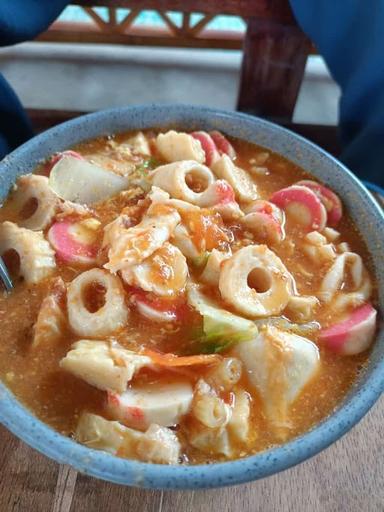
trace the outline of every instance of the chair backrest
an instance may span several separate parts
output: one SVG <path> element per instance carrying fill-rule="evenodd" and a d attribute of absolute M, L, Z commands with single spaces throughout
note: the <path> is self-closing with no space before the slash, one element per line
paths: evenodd
<path fill-rule="evenodd" d="M 304 72 L 307 56 L 312 48 L 311 43 L 297 25 L 290 8 L 288 0 L 75 0 L 71 3 L 81 6 L 93 21 L 93 25 L 89 24 L 55 22 L 48 31 L 37 38 L 44 41 L 105 43 L 134 45 L 237 49 L 243 48 L 243 58 L 238 100 L 238 109 L 286 123 L 291 120 Z M 207 30 L 207 26 L 214 17 L 223 14 L 241 16 L 248 23 L 245 37 L 240 33 Z M 156 10 L 164 22 L 167 29 L 137 27 L 133 24 L 142 10 Z M 182 24 L 176 24 L 168 15 L 168 11 L 179 11 L 182 15 Z M 95 11 L 94 7 L 105 7 L 109 10 L 107 21 Z M 115 12 L 119 8 L 127 8 L 129 12 L 124 19 L 118 19 Z M 191 13 L 200 13 L 204 16 L 195 24 L 191 23 Z"/>

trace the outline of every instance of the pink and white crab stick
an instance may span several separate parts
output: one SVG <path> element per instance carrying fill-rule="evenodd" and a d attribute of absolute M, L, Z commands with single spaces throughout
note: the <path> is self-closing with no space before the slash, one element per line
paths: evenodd
<path fill-rule="evenodd" d="M 328 221 L 327 223 L 331 226 L 336 226 L 342 217 L 343 212 L 342 208 L 342 204 L 338 196 L 332 191 L 328 188 L 321 184 L 311 180 L 302 180 L 297 183 L 297 185 L 306 187 L 313 191 L 318 197 L 326 209 L 327 213 Z"/>
<path fill-rule="evenodd" d="M 225 204 L 235 202 L 235 194 L 233 189 L 227 181 L 223 180 L 217 180 L 208 187 L 204 193 L 204 197 L 202 206 L 207 207 L 213 206 L 219 204 Z"/>
<path fill-rule="evenodd" d="M 277 242 L 281 241 L 284 237 L 283 222 L 284 216 L 281 210 L 274 204 L 268 201 L 262 200 L 256 200 L 245 209 L 245 216 L 241 219 L 241 223 L 248 229 L 256 234 L 261 239 L 267 239 Z"/>
<path fill-rule="evenodd" d="M 130 299 L 141 315 L 153 321 L 160 322 L 178 322 L 183 320 L 188 312 L 188 307 L 184 301 L 179 299 L 172 300 L 160 298 L 151 293 L 136 287 L 129 287 Z"/>
<path fill-rule="evenodd" d="M 366 304 L 356 309 L 345 319 L 340 322 L 320 331 L 319 339 L 326 347 L 335 352 L 345 355 L 352 355 L 360 353 L 366 350 L 370 345 L 373 340 L 376 328 L 376 320 L 377 312 L 370 304 Z"/>
<path fill-rule="evenodd" d="M 231 144 L 227 139 L 221 132 L 217 131 L 211 131 L 209 134 L 214 143 L 220 155 L 225 154 L 229 156 L 232 160 L 236 158 L 236 154 L 235 150 Z"/>
<path fill-rule="evenodd" d="M 215 144 L 211 136 L 207 132 L 201 131 L 196 131 L 191 133 L 192 137 L 200 142 L 203 150 L 205 153 L 205 163 L 208 167 L 217 160 L 220 156 Z"/>
<path fill-rule="evenodd" d="M 295 222 L 303 227 L 306 231 L 321 230 L 325 228 L 327 220 L 327 213 L 325 208 L 316 194 L 306 186 L 294 185 L 282 189 L 276 192 L 271 196 L 270 201 L 285 211 L 288 217 L 293 218 Z"/>
<path fill-rule="evenodd" d="M 96 240 L 96 231 L 88 228 L 84 225 L 84 221 L 71 221 L 63 220 L 53 224 L 49 230 L 48 235 L 48 239 L 55 251 L 58 259 L 67 263 L 76 263 L 84 265 L 93 264 L 96 260 L 99 247 Z"/>
<path fill-rule="evenodd" d="M 228 221 L 240 218 L 244 215 L 243 214 L 235 198 L 235 193 L 231 185 L 225 180 L 217 180 L 208 187 L 205 192 L 201 202 L 201 206 L 212 208 L 220 214 L 224 220 Z"/>

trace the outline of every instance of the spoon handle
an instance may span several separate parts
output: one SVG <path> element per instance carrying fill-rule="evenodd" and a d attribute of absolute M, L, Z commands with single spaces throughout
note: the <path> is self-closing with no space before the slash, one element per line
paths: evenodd
<path fill-rule="evenodd" d="M 7 291 L 11 291 L 13 288 L 13 284 L 7 269 L 1 257 L 0 258 L 0 277 L 4 284 Z"/>

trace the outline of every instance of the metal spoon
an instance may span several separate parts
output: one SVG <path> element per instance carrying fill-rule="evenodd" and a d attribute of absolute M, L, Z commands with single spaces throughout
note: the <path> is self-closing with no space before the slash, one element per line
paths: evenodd
<path fill-rule="evenodd" d="M 13 284 L 7 269 L 1 257 L 0 258 L 0 278 L 3 282 L 7 291 L 11 291 L 13 288 Z"/>

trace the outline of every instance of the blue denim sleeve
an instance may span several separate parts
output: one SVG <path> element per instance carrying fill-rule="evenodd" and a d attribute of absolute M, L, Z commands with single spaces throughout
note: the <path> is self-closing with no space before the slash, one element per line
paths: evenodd
<path fill-rule="evenodd" d="M 384 186 L 384 41 L 383 37 L 384 17 L 384 0 L 289 0 L 299 25 L 314 43 L 325 60 L 332 75 L 341 88 L 342 94 L 339 108 L 340 120 L 340 132 L 343 149 L 341 158 L 352 171 L 362 178 Z"/>
<path fill-rule="evenodd" d="M 18 98 L 13 90 L 9 85 L 2 75 L 0 75 L 0 158 L 4 157 L 8 152 L 21 144 L 33 135 L 32 128 L 28 118 Z"/>
<path fill-rule="evenodd" d="M 40 33 L 47 29 L 50 24 L 55 20 L 70 0 L 0 0 L 0 45 L 4 46 L 18 43 L 24 41 L 33 39 Z"/>
<path fill-rule="evenodd" d="M 69 2 L 69 0 L 0 0 L 0 46 L 10 45 L 34 38 L 51 24 Z M 19 100 L 14 92 L 0 73 L 0 159 L 8 153 L 33 135 L 31 125 Z"/>

